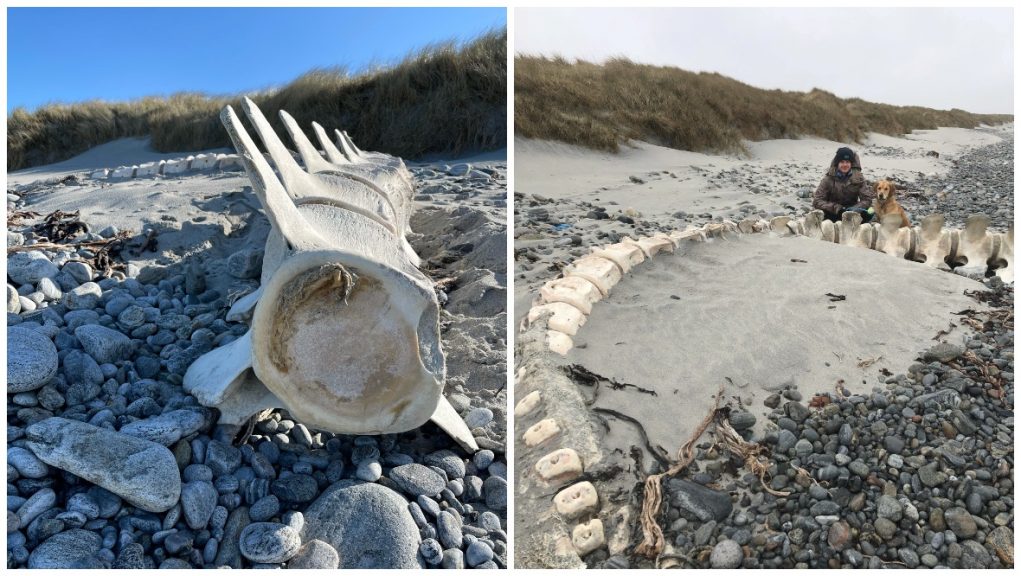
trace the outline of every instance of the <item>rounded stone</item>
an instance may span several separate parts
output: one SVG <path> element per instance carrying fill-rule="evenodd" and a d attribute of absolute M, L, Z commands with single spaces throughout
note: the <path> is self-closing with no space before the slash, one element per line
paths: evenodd
<path fill-rule="evenodd" d="M 465 553 L 465 559 L 468 565 L 472 567 L 476 567 L 492 560 L 494 554 L 493 549 L 484 542 L 480 540 L 474 540 L 468 547 Z"/>
<path fill-rule="evenodd" d="M 15 283 L 19 285 L 36 284 L 43 278 L 53 278 L 59 273 L 59 269 L 42 253 L 37 251 L 15 253 L 7 258 L 7 276 Z"/>
<path fill-rule="evenodd" d="M 285 562 L 296 555 L 301 545 L 300 535 L 290 527 L 280 523 L 262 522 L 254 522 L 245 527 L 241 533 L 240 542 L 240 548 L 241 554 L 253 562 L 266 563 L 278 563 Z"/>
<path fill-rule="evenodd" d="M 446 483 L 440 474 L 421 464 L 413 463 L 393 468 L 390 473 L 390 478 L 405 492 L 416 497 L 420 495 L 431 496 L 439 494 L 445 487 Z"/>
<path fill-rule="evenodd" d="M 86 282 L 66 293 L 63 297 L 63 304 L 69 310 L 95 309 L 102 297 L 102 290 L 99 285 L 93 282 Z"/>
<path fill-rule="evenodd" d="M 334 569 L 338 568 L 340 560 L 337 551 L 327 543 L 320 540 L 311 540 L 301 546 L 296 554 L 287 564 L 287 569 Z"/>
<path fill-rule="evenodd" d="M 28 564 L 29 569 L 60 569 L 93 567 L 90 562 L 102 547 L 103 539 L 98 533 L 81 529 L 72 529 L 52 536 L 34 549 L 29 557 Z"/>
<path fill-rule="evenodd" d="M 977 525 L 971 514 L 964 508 L 956 507 L 945 511 L 944 518 L 947 526 L 958 538 L 965 539 L 973 537 L 977 531 Z"/>
<path fill-rule="evenodd" d="M 57 372 L 59 361 L 56 348 L 52 341 L 40 332 L 29 328 L 15 326 L 7 328 L 8 394 L 34 390 L 43 386 L 51 380 Z"/>
<path fill-rule="evenodd" d="M 710 564 L 713 569 L 731 569 L 740 567 L 744 558 L 743 550 L 739 544 L 732 540 L 723 540 L 714 546 L 710 556 Z"/>
<path fill-rule="evenodd" d="M 207 481 L 194 481 L 184 484 L 181 490 L 181 503 L 185 519 L 189 527 L 194 530 L 205 528 L 217 504 L 218 493 L 213 484 Z"/>
<path fill-rule="evenodd" d="M 98 325 L 87 324 L 79 327 L 73 332 L 81 344 L 84 351 L 88 354 L 99 364 L 110 363 L 115 363 L 121 360 L 125 360 L 130 356 L 133 347 L 130 339 L 118 331 Z"/>

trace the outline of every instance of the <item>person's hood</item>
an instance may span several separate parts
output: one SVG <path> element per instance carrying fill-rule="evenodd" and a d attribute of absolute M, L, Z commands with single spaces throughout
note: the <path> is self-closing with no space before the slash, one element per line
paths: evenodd
<path fill-rule="evenodd" d="M 861 174 L 861 165 L 859 156 L 857 152 L 854 152 L 851 169 L 851 174 L 853 177 L 856 173 Z M 835 178 L 837 171 L 837 166 L 838 162 L 835 156 L 834 157 L 826 174 Z"/>

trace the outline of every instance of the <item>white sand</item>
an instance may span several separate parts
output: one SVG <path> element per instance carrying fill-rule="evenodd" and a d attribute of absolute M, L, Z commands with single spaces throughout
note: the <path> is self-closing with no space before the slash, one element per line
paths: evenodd
<path fill-rule="evenodd" d="M 995 143 L 1000 139 L 985 131 L 956 128 L 941 128 L 937 130 L 920 131 L 898 138 L 872 133 L 863 144 L 843 143 L 814 138 L 745 142 L 749 157 L 703 154 L 666 148 L 642 142 L 634 142 L 617 154 L 594 151 L 561 143 L 522 139 L 515 140 L 515 192 L 556 198 L 632 207 L 646 215 L 671 213 L 682 210 L 694 214 L 708 212 L 718 215 L 730 215 L 742 201 L 769 212 L 781 210 L 785 205 L 798 206 L 806 202 L 795 195 L 799 187 L 815 189 L 838 148 L 847 145 L 859 152 L 866 177 L 872 181 L 889 176 L 911 181 L 918 172 L 944 174 L 950 165 L 945 156 L 960 154 L 968 149 Z M 790 190 L 787 194 L 753 194 L 750 189 L 755 185 Z M 646 181 L 641 184 L 630 182 L 631 175 Z M 941 159 L 925 155 L 929 151 L 939 152 Z M 734 175 L 719 175 L 730 170 L 739 171 Z M 887 150 L 895 151 L 896 155 L 878 154 Z"/>
<path fill-rule="evenodd" d="M 603 376 L 658 392 L 656 397 L 628 388 L 617 392 L 604 385 L 596 405 L 621 411 L 642 421 L 652 440 L 673 454 L 711 407 L 711 396 L 727 377 L 726 398 L 740 397 L 762 424 L 769 410 L 760 402 L 773 391 L 795 384 L 808 401 L 815 392 L 832 392 L 841 378 L 850 392 L 866 393 L 886 379 L 880 369 L 902 374 L 921 352 L 934 345 L 933 336 L 958 320 L 951 312 L 984 308 L 961 292 L 982 287 L 980 283 L 876 252 L 798 237 L 782 238 L 760 235 L 690 245 L 682 252 L 657 257 L 639 266 L 595 307 L 567 359 Z M 959 344 L 967 331 L 957 327 L 943 340 Z M 846 300 L 832 303 L 826 292 L 846 296 Z M 858 363 L 879 359 L 864 369 Z M 791 262 L 792 257 L 808 263 Z"/>

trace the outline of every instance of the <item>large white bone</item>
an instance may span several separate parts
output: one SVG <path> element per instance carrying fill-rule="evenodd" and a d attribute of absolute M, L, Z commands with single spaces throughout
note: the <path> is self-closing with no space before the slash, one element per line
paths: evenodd
<path fill-rule="evenodd" d="M 324 182 L 299 169 L 253 104 L 247 102 L 249 116 L 281 174 L 279 181 L 230 106 L 220 114 L 272 227 L 265 260 L 273 260 L 261 288 L 232 313 L 252 312 L 251 329 L 242 337 L 195 360 L 184 377 L 184 387 L 203 404 L 219 407 L 223 423 L 239 423 L 267 408 L 286 408 L 293 416 L 312 427 L 338 433 L 363 434 L 393 433 L 415 429 L 431 418 L 469 451 L 478 448 L 463 422 L 441 396 L 445 370 L 438 325 L 439 310 L 432 284 L 411 262 L 394 227 L 350 199 L 379 195 L 349 179 Z"/>
<path fill-rule="evenodd" d="M 931 267 L 938 268 L 947 268 L 946 259 L 949 255 L 951 250 L 951 241 L 950 234 L 943 229 L 946 220 L 942 214 L 931 214 L 922 218 L 918 232 L 918 243 L 915 253 L 915 259 L 920 261 Z"/>
<path fill-rule="evenodd" d="M 814 210 L 805 215 L 801 224 L 802 234 L 813 239 L 824 239 L 824 234 L 822 225 L 823 219 L 823 212 L 820 210 Z"/>
<path fill-rule="evenodd" d="M 863 248 L 872 248 L 874 244 L 874 229 L 870 226 L 862 224 L 862 217 L 858 212 L 848 211 L 843 213 L 841 222 L 839 224 L 837 232 L 840 244 Z"/>
<path fill-rule="evenodd" d="M 877 230 L 878 234 L 875 244 L 875 250 L 879 251 L 898 258 L 910 258 L 913 254 L 915 246 L 915 238 L 914 229 L 907 227 L 901 227 L 901 220 L 899 214 L 889 214 L 884 217 Z"/>
<path fill-rule="evenodd" d="M 529 311 L 527 321 L 531 323 L 537 320 L 544 314 L 550 314 L 547 325 L 549 329 L 565 333 L 570 336 L 574 336 L 580 327 L 584 325 L 587 319 L 582 311 L 569 304 L 562 302 L 551 303 L 533 306 Z"/>
<path fill-rule="evenodd" d="M 1012 224 L 1007 233 L 1000 236 L 1000 250 L 995 260 L 998 267 L 995 270 L 996 275 L 1006 282 L 1013 282 L 1013 226 Z"/>
<path fill-rule="evenodd" d="M 592 305 L 602 299 L 602 294 L 595 284 L 588 280 L 577 276 L 566 276 L 548 282 L 540 288 L 542 303 L 564 302 L 577 308 L 587 315 L 591 313 Z"/>
<path fill-rule="evenodd" d="M 992 236 L 986 232 L 991 218 L 983 214 L 975 214 L 968 217 L 964 228 L 960 233 L 959 245 L 953 257 L 954 264 L 976 271 L 984 272 L 994 255 L 994 241 Z"/>
<path fill-rule="evenodd" d="M 581 257 L 574 261 L 564 269 L 564 275 L 580 277 L 590 281 L 598 288 L 603 297 L 607 296 L 614 285 L 619 282 L 622 276 L 622 270 L 611 260 L 592 254 Z"/>
<path fill-rule="evenodd" d="M 592 254 L 612 261 L 620 268 L 623 273 L 629 272 L 632 267 L 643 262 L 646 257 L 642 250 L 636 245 L 622 242 L 615 244 L 609 245 L 592 249 Z"/>

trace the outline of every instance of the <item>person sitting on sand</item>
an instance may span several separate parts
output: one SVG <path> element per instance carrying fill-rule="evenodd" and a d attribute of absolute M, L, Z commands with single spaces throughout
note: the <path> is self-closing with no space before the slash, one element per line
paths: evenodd
<path fill-rule="evenodd" d="M 872 204 L 874 199 L 874 192 L 866 182 L 862 174 L 860 161 L 857 154 L 849 147 L 840 147 L 837 152 L 814 194 L 812 204 L 813 208 L 822 210 L 826 219 L 837 222 L 845 211 L 856 211 L 861 214 L 863 223 L 870 221 L 873 216 Z"/>

